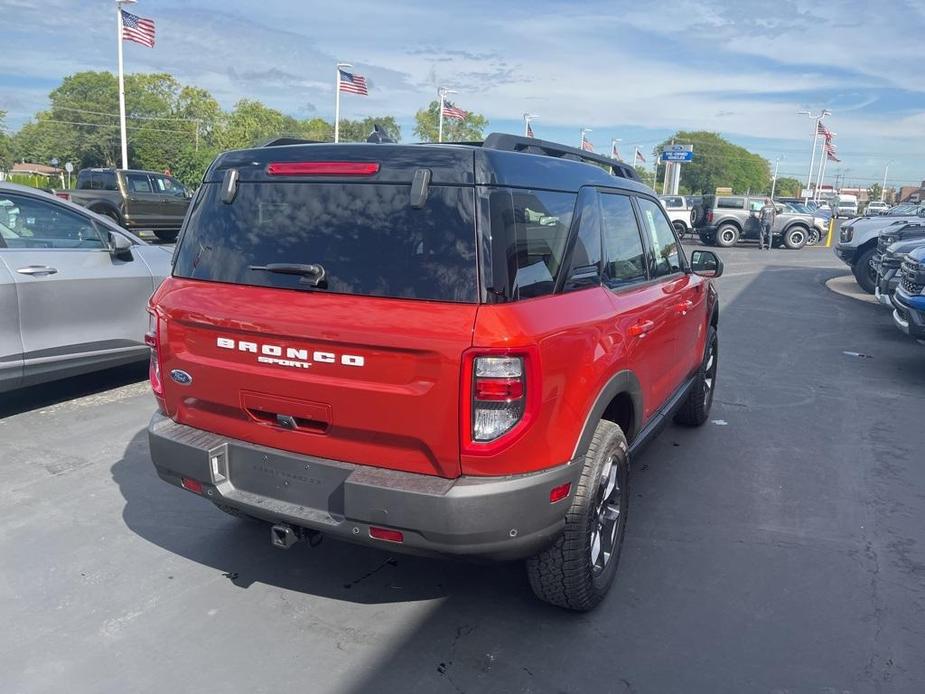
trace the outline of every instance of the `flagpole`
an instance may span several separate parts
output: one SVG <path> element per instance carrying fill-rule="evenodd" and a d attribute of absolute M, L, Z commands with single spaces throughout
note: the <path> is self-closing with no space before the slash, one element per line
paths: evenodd
<path fill-rule="evenodd" d="M 342 68 L 351 67 L 353 65 L 346 63 L 337 63 L 336 70 L 335 95 L 335 113 L 334 136 L 334 143 L 339 143 L 340 103 L 340 94 L 341 72 Z"/>
<path fill-rule="evenodd" d="M 443 115 L 445 95 L 445 89 L 442 87 L 438 88 L 439 102 L 439 114 L 438 137 L 438 143 L 442 142 L 443 132 Z"/>
<path fill-rule="evenodd" d="M 117 0 L 116 4 L 117 18 L 118 73 L 119 108 L 120 118 L 120 127 L 121 155 L 122 169 L 128 169 L 127 135 L 124 81 L 123 44 L 122 0 Z"/>
<path fill-rule="evenodd" d="M 820 198 L 820 187 L 824 181 L 825 173 L 827 167 L 828 155 L 827 150 L 823 155 L 819 175 L 816 186 L 815 195 L 814 200 L 818 201 Z"/>

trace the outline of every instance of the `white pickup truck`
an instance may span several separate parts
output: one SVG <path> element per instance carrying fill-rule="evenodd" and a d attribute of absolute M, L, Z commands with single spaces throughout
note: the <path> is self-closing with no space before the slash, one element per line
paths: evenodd
<path fill-rule="evenodd" d="M 680 238 L 683 238 L 686 233 L 693 234 L 694 211 L 689 204 L 684 196 L 676 195 L 663 195 L 658 197 L 668 214 L 670 220 Z"/>

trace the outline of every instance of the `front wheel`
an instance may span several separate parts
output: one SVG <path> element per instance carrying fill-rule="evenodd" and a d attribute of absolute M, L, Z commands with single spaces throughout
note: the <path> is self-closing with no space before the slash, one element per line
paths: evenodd
<path fill-rule="evenodd" d="M 679 239 L 683 239 L 687 229 L 686 225 L 683 222 L 677 221 L 673 223 L 674 228 Z"/>
<path fill-rule="evenodd" d="M 810 246 L 814 246 L 821 241 L 821 233 L 818 228 L 814 228 L 810 230 L 807 240 L 806 245 Z"/>
<path fill-rule="evenodd" d="M 703 360 L 690 390 L 682 405 L 675 415 L 674 422 L 686 426 L 700 426 L 707 421 L 712 405 L 718 369 L 718 336 L 715 328 L 711 326 L 708 333 L 707 345 Z"/>
<path fill-rule="evenodd" d="M 872 261 L 876 251 L 876 247 L 872 247 L 861 254 L 852 268 L 853 273 L 858 284 L 866 293 L 873 294 L 876 286 L 877 278 L 877 274 L 873 266 Z"/>
<path fill-rule="evenodd" d="M 527 561 L 526 566 L 531 588 L 541 600 L 570 610 L 587 611 L 595 607 L 605 597 L 613 582 L 621 552 L 628 508 L 628 487 L 629 469 L 626 438 L 621 428 L 613 422 L 601 419 L 594 433 L 570 507 L 566 513 L 564 529 L 552 546 Z"/>

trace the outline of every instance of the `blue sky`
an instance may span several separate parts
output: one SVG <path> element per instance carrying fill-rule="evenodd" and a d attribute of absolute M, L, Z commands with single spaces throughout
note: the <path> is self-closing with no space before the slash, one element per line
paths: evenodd
<path fill-rule="evenodd" d="M 609 151 L 611 138 L 621 138 L 624 157 L 638 144 L 648 153 L 654 144 L 679 129 L 712 129 L 774 161 L 781 156 L 781 175 L 807 177 L 812 123 L 799 110 L 829 108 L 842 163 L 829 166 L 855 184 L 869 184 L 881 178 L 888 161 L 890 184 L 919 183 L 925 176 L 925 87 L 918 78 L 925 27 L 925 3 L 901 0 L 828 2 L 701 0 L 652 3 L 519 1 L 450 3 L 362 0 L 338 3 L 303 0 L 140 0 L 131 12 L 157 20 L 158 42 L 154 50 L 126 43 L 126 71 L 168 71 L 184 82 L 208 88 L 227 109 L 242 97 L 256 98 L 291 115 L 333 117 L 334 63 L 349 60 L 370 82 L 369 98 L 344 95 L 343 118 L 388 113 L 397 116 L 409 140 L 413 113 L 433 97 L 438 84 L 458 89 L 458 105 L 487 115 L 494 131 L 520 132 L 525 110 L 540 115 L 534 126 L 538 137 L 576 144 L 580 127 L 587 127 L 598 151 Z M 46 94 L 66 75 L 76 71 L 115 69 L 115 8 L 108 0 L 0 0 L 4 39 L 0 73 L 0 109 L 8 111 L 8 126 L 15 129 L 47 104 Z"/>

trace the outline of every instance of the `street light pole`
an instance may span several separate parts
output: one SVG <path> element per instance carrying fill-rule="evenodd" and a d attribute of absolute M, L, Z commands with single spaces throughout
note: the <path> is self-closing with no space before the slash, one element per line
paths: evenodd
<path fill-rule="evenodd" d="M 777 157 L 773 176 L 772 181 L 772 187 L 771 191 L 770 196 L 773 202 L 775 194 L 776 189 L 776 185 L 781 157 Z"/>
<path fill-rule="evenodd" d="M 888 172 L 891 161 L 888 161 L 885 167 L 882 185 L 881 188 L 881 192 L 880 201 L 883 202 L 885 198 L 885 188 L 887 177 Z"/>

